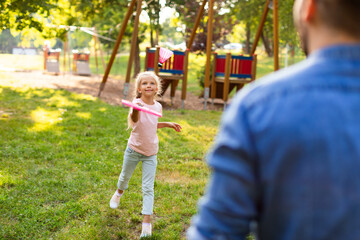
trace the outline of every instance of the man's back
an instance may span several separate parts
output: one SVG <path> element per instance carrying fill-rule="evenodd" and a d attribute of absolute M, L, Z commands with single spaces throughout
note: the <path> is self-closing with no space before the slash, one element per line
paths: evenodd
<path fill-rule="evenodd" d="M 240 239 L 239 235 L 245 237 L 249 230 L 250 223 L 256 220 L 260 239 L 301 239 L 360 239 L 360 45 L 357 46 L 337 46 L 325 49 L 315 53 L 307 60 L 293 69 L 281 72 L 253 85 L 236 97 L 223 118 L 223 126 L 218 137 L 213 151 L 209 156 L 209 164 L 215 171 L 206 197 L 196 224 L 201 233 L 219 239 L 221 235 L 227 239 Z M 219 232 L 214 231 L 214 225 L 219 227 Z"/>
<path fill-rule="evenodd" d="M 310 56 L 307 60 L 295 66 L 276 73 L 246 88 L 237 95 L 224 115 L 219 133 L 213 149 L 208 157 L 208 161 L 213 170 L 208 189 L 203 199 L 200 203 L 199 212 L 188 231 L 188 237 L 193 240 L 214 239 L 245 239 L 250 231 L 256 232 L 261 240 L 336 240 L 340 239 L 353 240 L 360 240 L 360 27 L 360 1 L 352 0 L 295 0 L 293 11 L 294 20 L 305 54 Z"/>
<path fill-rule="evenodd" d="M 325 49 L 312 55 L 306 63 L 294 70 L 300 73 L 291 75 L 291 71 L 286 72 L 284 76 L 278 75 L 276 81 L 266 86 L 256 94 L 256 90 L 249 95 L 250 101 L 246 111 L 248 118 L 251 139 L 256 150 L 259 194 L 262 195 L 259 205 L 262 213 L 259 224 L 262 239 L 338 239 L 357 236 L 360 240 L 360 47 L 343 47 Z"/>

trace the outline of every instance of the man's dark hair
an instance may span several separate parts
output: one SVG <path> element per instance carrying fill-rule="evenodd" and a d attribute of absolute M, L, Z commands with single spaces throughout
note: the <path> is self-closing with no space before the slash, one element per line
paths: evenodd
<path fill-rule="evenodd" d="M 360 38 L 360 0 L 316 0 L 319 14 L 323 22 L 330 27 L 336 30 L 341 31 L 351 36 L 358 37 Z"/>

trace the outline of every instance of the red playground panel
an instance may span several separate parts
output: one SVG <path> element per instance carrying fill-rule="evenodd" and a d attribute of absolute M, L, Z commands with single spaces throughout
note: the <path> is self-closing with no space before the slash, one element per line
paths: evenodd
<path fill-rule="evenodd" d="M 171 91 L 170 96 L 172 101 L 175 94 L 176 88 L 180 80 L 182 81 L 182 94 L 181 92 L 182 108 L 186 97 L 188 58 L 189 50 L 184 51 L 172 50 L 173 54 L 170 58 L 163 63 L 161 68 L 158 66 L 159 60 L 159 47 L 156 48 L 146 48 L 145 67 L 145 71 L 153 71 L 161 78 L 162 82 L 162 91 L 159 95 L 164 95 L 164 94 L 170 85 Z"/>
<path fill-rule="evenodd" d="M 226 103 L 229 93 L 236 87 L 237 90 L 241 89 L 245 84 L 255 80 L 256 74 L 256 68 L 257 56 L 255 55 L 250 56 L 236 55 L 231 55 L 229 52 L 225 55 L 219 55 L 216 53 L 214 53 L 214 59 L 212 76 L 210 88 L 211 90 L 211 98 L 218 98 L 222 99 Z"/>

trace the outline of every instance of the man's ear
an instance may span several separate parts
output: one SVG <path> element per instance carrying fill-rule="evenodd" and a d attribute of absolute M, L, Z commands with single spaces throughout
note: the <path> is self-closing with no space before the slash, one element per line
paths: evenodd
<path fill-rule="evenodd" d="M 303 18 L 306 22 L 310 22 L 314 20 L 317 8 L 316 7 L 316 0 L 305 0 L 305 3 L 303 13 Z"/>

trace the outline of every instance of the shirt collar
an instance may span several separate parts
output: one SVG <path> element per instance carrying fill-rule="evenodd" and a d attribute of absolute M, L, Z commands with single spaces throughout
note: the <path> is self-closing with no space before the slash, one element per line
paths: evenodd
<path fill-rule="evenodd" d="M 355 60 L 360 61 L 360 43 L 358 44 L 337 45 L 335 45 L 329 46 L 316 51 L 312 53 L 309 57 L 309 59 L 319 58 L 334 59 L 340 59 Z"/>

